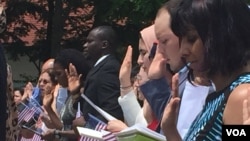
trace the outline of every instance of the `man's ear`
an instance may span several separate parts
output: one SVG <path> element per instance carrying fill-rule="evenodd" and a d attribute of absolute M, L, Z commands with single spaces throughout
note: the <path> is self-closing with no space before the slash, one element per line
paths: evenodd
<path fill-rule="evenodd" d="M 108 41 L 106 40 L 105 39 L 102 43 L 102 49 L 106 49 L 109 48 L 110 45 Z"/>

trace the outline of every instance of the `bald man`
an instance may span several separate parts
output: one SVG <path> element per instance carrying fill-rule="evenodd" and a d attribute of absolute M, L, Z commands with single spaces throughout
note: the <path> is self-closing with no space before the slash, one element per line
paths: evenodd
<path fill-rule="evenodd" d="M 52 69 L 54 64 L 54 58 L 49 58 L 49 59 L 45 61 L 43 65 L 42 64 L 41 72 L 43 72 L 48 69 Z"/>

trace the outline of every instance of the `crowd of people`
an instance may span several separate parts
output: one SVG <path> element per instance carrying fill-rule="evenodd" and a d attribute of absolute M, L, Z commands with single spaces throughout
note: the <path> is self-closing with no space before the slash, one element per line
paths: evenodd
<path fill-rule="evenodd" d="M 209 141 L 222 140 L 222 125 L 250 125 L 250 10 L 245 0 L 169 0 L 160 7 L 153 23 L 140 31 L 139 46 L 133 47 L 129 45 L 122 63 L 117 60 L 115 52 L 118 45 L 117 34 L 110 26 L 102 26 L 94 27 L 89 33 L 83 46 L 83 52 L 73 49 L 65 49 L 60 51 L 55 58 L 51 58 L 43 63 L 38 81 L 35 85 L 29 82 L 22 88 L 14 88 L 12 80 L 12 71 L 5 59 L 2 47 L 0 49 L 0 63 L 1 67 L 0 78 L 1 103 L 0 112 L 5 116 L 0 116 L 1 123 L 6 124 L 6 129 L 0 128 L 1 139 L 8 141 L 43 140 L 54 141 L 79 141 L 84 140 L 78 132 L 76 127 L 88 127 L 92 116 L 106 123 L 105 130 L 111 133 L 116 133 L 134 125 L 139 124 L 165 136 L 167 141 L 179 141 L 202 140 Z M 90 101 L 116 119 L 109 120 L 98 112 L 82 95 L 86 96 Z M 139 50 L 139 55 L 137 59 L 137 65 L 133 66 L 132 60 L 133 50 Z M 109 140 L 117 140 L 113 138 Z"/>

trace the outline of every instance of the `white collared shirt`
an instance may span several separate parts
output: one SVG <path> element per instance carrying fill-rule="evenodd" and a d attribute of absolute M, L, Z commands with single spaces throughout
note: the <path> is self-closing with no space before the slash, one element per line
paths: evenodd
<path fill-rule="evenodd" d="M 103 60 L 110 55 L 108 54 L 106 55 L 105 55 L 98 59 L 94 66 L 95 67 L 96 66 Z"/>

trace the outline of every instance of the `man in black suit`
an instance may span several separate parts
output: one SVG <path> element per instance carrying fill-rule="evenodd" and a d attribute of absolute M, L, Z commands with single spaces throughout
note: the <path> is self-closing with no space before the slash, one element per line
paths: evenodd
<path fill-rule="evenodd" d="M 121 108 L 118 102 L 118 97 L 120 96 L 120 92 L 119 73 L 120 65 L 119 61 L 115 58 L 114 53 L 116 49 L 117 45 L 116 35 L 113 29 L 109 26 L 100 26 L 91 30 L 83 47 L 83 52 L 86 57 L 93 63 L 93 67 L 88 74 L 86 80 L 84 88 L 84 94 L 94 103 L 102 109 L 118 119 L 123 120 L 123 113 Z M 84 118 L 89 113 L 104 121 L 107 121 L 101 115 L 86 102 L 84 100 L 83 104 L 82 111 Z"/>

